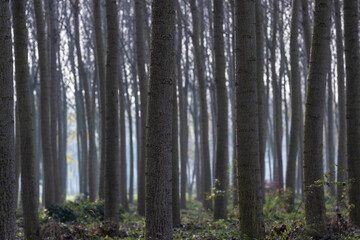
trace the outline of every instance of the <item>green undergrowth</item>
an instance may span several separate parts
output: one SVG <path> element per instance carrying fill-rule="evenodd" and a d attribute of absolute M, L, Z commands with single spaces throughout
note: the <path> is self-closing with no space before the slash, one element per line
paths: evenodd
<path fill-rule="evenodd" d="M 119 225 L 109 222 L 104 222 L 104 201 L 97 201 L 92 203 L 84 196 L 80 196 L 60 205 L 55 205 L 46 210 L 41 209 L 39 214 L 40 230 L 41 239 L 126 239 L 144 239 L 145 220 L 136 213 L 136 203 L 130 204 L 130 211 L 126 213 L 120 205 L 119 208 L 120 220 Z M 316 238 L 306 235 L 304 204 L 300 198 L 295 199 L 295 205 L 290 212 L 286 194 L 279 192 L 275 194 L 267 195 L 263 210 L 265 222 L 266 239 L 360 239 L 355 234 L 353 229 L 349 227 L 346 220 L 348 215 L 348 208 L 344 207 L 337 207 L 334 199 L 326 195 L 327 223 L 327 235 L 322 238 Z M 187 201 L 187 208 L 181 211 L 181 226 L 174 228 L 174 239 L 205 239 L 209 240 L 218 239 L 250 239 L 239 232 L 238 208 L 233 206 L 229 200 L 228 211 L 228 219 L 214 221 L 212 212 L 204 210 L 200 202 L 193 200 Z M 17 239 L 24 239 L 23 234 L 23 223 L 21 210 L 17 210 Z"/>

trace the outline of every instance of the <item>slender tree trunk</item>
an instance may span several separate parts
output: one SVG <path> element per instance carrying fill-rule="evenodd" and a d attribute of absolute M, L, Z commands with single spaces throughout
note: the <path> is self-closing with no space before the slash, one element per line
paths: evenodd
<path fill-rule="evenodd" d="M 214 14 L 214 37 L 215 67 L 216 107 L 217 111 L 216 118 L 216 144 L 215 167 L 215 188 L 219 194 L 215 199 L 214 210 L 214 219 L 225 219 L 227 215 L 227 198 L 228 178 L 227 174 L 228 170 L 229 155 L 228 144 L 228 105 L 225 72 L 224 40 L 223 33 L 224 32 L 223 25 L 224 9 L 222 0 L 213 0 Z"/>
<path fill-rule="evenodd" d="M 289 209 L 293 209 L 294 205 L 295 191 L 296 163 L 299 150 L 299 144 L 300 140 L 299 136 L 300 126 L 300 119 L 301 115 L 300 113 L 302 107 L 301 96 L 300 72 L 299 59 L 299 45 L 298 41 L 299 25 L 300 0 L 292 0 L 292 14 L 290 36 L 290 48 L 291 78 L 291 82 L 290 86 L 291 90 L 291 121 L 290 138 L 288 156 L 287 162 L 286 179 L 286 191 L 290 194 L 288 198 Z"/>
<path fill-rule="evenodd" d="M 51 206 L 55 202 L 54 167 L 54 160 L 52 154 L 52 149 L 50 144 L 51 140 L 50 123 L 50 98 L 49 85 L 48 64 L 46 48 L 45 33 L 45 24 L 43 15 L 42 0 L 34 0 L 34 5 L 36 24 L 37 36 L 38 48 L 40 75 L 40 93 L 41 129 L 42 139 L 43 161 L 44 187 L 45 197 L 45 207 L 47 208 Z"/>
<path fill-rule="evenodd" d="M 360 90 L 360 70 L 359 68 L 360 60 L 358 20 L 359 13 L 358 12 L 358 1 L 344 0 L 344 22 L 346 69 L 346 101 L 347 133 L 347 147 L 348 169 L 348 177 L 350 182 L 351 180 L 349 191 L 349 203 L 354 205 L 350 212 L 350 222 L 359 227 L 360 223 L 360 156 L 360 100 L 359 92 Z"/>
<path fill-rule="evenodd" d="M 16 189 L 14 149 L 14 102 L 13 69 L 12 43 L 11 30 L 11 18 L 9 5 L 9 1 L 1 1 L 0 4 L 0 82 L 0 147 L 0 207 L 0 239 L 15 239 L 16 227 L 16 218 L 15 214 L 16 206 Z"/>
<path fill-rule="evenodd" d="M 118 175 L 119 153 L 119 145 L 118 102 L 118 71 L 119 51 L 118 47 L 119 39 L 119 32 L 118 19 L 117 4 L 117 0 L 108 0 L 105 5 L 106 9 L 107 35 L 107 43 L 108 49 L 107 53 L 106 78 L 106 107 L 105 111 L 106 115 L 106 144 L 105 149 L 106 153 L 105 170 L 105 209 L 104 211 L 105 219 L 110 219 L 117 222 L 119 218 L 118 211 L 118 197 L 119 188 L 117 179 Z"/>
<path fill-rule="evenodd" d="M 314 33 L 312 39 L 311 55 L 309 69 L 305 119 L 304 150 L 304 173 L 305 195 L 305 212 L 306 222 L 312 235 L 316 235 L 321 236 L 325 230 L 325 211 L 324 190 L 323 186 L 316 183 L 318 181 L 323 179 L 322 158 L 323 160 L 323 124 L 325 101 L 325 89 L 328 64 L 328 60 L 330 39 L 331 17 L 331 1 L 325 0 L 315 0 L 314 25 Z"/>
<path fill-rule="evenodd" d="M 304 37 L 304 41 L 306 53 L 307 62 L 309 63 L 310 57 L 311 37 L 311 31 L 312 27 L 311 26 L 311 22 L 309 14 L 309 0 L 301 0 L 302 6 L 302 21 Z"/>
<path fill-rule="evenodd" d="M 338 182 L 345 182 L 347 179 L 347 171 L 346 148 L 346 112 L 345 101 L 344 70 L 344 60 L 343 53 L 344 55 L 343 37 L 343 33 L 341 23 L 341 6 L 338 0 L 334 0 L 335 19 L 336 37 L 337 61 L 337 68 L 338 100 L 339 122 L 338 148 L 338 156 L 337 179 Z M 337 200 L 339 204 L 343 198 L 343 188 L 340 184 L 337 187 Z"/>
<path fill-rule="evenodd" d="M 154 0 L 152 3 L 152 10 L 150 70 L 150 77 L 148 105 L 147 131 L 146 146 L 147 146 L 146 177 L 146 239 L 172 239 L 172 178 L 172 153 L 173 147 L 172 138 L 173 98 L 174 94 L 175 60 L 175 0 Z"/>
<path fill-rule="evenodd" d="M 199 19 L 196 5 L 195 0 L 190 0 L 191 13 L 193 21 L 193 34 L 192 34 L 197 75 L 198 82 L 199 86 L 200 108 L 200 133 L 201 157 L 201 161 L 203 192 L 203 205 L 205 209 L 212 209 L 212 202 L 206 198 L 206 194 L 211 194 L 211 173 L 210 164 L 209 145 L 208 138 L 209 140 L 208 125 L 208 113 L 206 97 L 206 85 L 204 72 L 203 46 L 199 42 L 202 38 L 200 37 L 199 26 Z"/>
<path fill-rule="evenodd" d="M 145 157 L 146 159 L 145 153 L 146 145 L 145 147 L 146 131 L 146 125 L 147 103 L 147 79 L 145 69 L 145 50 L 143 18 L 143 12 L 142 5 L 140 0 L 135 0 L 135 14 L 136 36 L 136 54 L 137 70 L 139 79 L 140 87 L 140 92 L 141 106 L 140 104 L 141 112 L 141 132 L 139 136 L 140 144 L 139 168 L 138 177 L 138 211 L 139 215 L 144 216 L 145 214 Z"/>
<path fill-rule="evenodd" d="M 262 216 L 262 203 L 261 196 L 259 191 L 261 178 L 260 163 L 258 103 L 257 82 L 256 41 L 256 31 L 255 2 L 248 0 L 235 2 L 236 26 L 236 45 L 235 49 L 236 55 L 236 102 L 241 103 L 236 106 L 237 114 L 237 145 L 238 167 L 238 184 L 242 186 L 239 191 L 240 229 L 241 232 L 252 238 L 262 238 L 264 235 L 264 224 Z"/>
<path fill-rule="evenodd" d="M 126 142 L 125 109 L 125 99 L 123 81 L 120 64 L 119 65 L 118 69 L 119 73 L 119 84 L 119 107 L 120 115 L 119 113 L 120 119 L 120 154 L 120 172 L 119 170 L 120 176 L 120 202 L 123 206 L 126 211 L 130 211 L 129 210 L 127 195 L 127 175 L 126 152 Z"/>
<path fill-rule="evenodd" d="M 179 164 L 178 141 L 178 119 L 177 94 L 176 83 L 174 83 L 173 86 L 173 103 L 172 126 L 172 213 L 173 227 L 179 227 L 181 223 L 180 216 L 180 210 L 179 187 Z"/>
<path fill-rule="evenodd" d="M 104 198 L 104 177 L 105 155 L 105 143 L 106 139 L 105 132 L 105 121 L 106 123 L 105 114 L 105 61 L 104 52 L 103 33 L 101 28 L 102 24 L 101 7 L 100 5 L 101 1 L 99 0 L 93 0 L 94 25 L 95 37 L 95 52 L 96 62 L 98 69 L 99 80 L 100 108 L 100 166 L 99 183 L 99 187 L 98 191 L 100 200 Z"/>

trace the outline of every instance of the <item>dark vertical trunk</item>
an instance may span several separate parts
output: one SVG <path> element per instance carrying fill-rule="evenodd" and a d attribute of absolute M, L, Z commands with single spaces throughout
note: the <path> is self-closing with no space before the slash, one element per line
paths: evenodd
<path fill-rule="evenodd" d="M 358 21 L 359 17 L 358 8 L 358 1 L 344 0 L 344 24 L 346 68 L 346 95 L 347 139 L 348 176 L 351 181 L 351 185 L 349 189 L 349 204 L 354 205 L 350 212 L 350 222 L 359 227 L 360 225 L 360 174 L 359 176 L 360 168 L 360 128 L 360 97 L 359 93 L 360 89 L 360 71 L 359 67 L 360 61 L 359 50 Z"/>
<path fill-rule="evenodd" d="M 152 6 L 150 68 L 150 80 L 148 96 L 148 116 L 147 120 L 146 153 L 146 225 L 146 239 L 172 239 L 172 178 L 172 156 L 173 144 L 172 140 L 173 106 L 175 67 L 175 0 L 153 0 Z"/>
<path fill-rule="evenodd" d="M 38 225 L 38 212 L 35 178 L 35 140 L 33 120 L 33 111 L 31 103 L 30 90 L 28 56 L 28 51 L 27 44 L 28 40 L 25 13 L 25 1 L 13 1 L 12 5 L 14 40 L 15 75 L 16 89 L 16 93 L 18 104 L 20 139 L 21 173 L 21 192 L 24 223 L 24 233 L 26 239 L 37 239 Z M 10 191 L 14 192 L 15 188 Z"/>
<path fill-rule="evenodd" d="M 106 78 L 106 107 L 105 111 L 106 115 L 106 142 L 105 149 L 106 153 L 105 170 L 105 204 L 104 215 L 106 220 L 108 219 L 117 222 L 119 218 L 118 211 L 118 197 L 119 188 L 117 179 L 118 175 L 119 153 L 119 145 L 118 102 L 118 71 L 119 51 L 118 47 L 119 41 L 119 28 L 118 23 L 117 0 L 110 0 L 105 3 L 106 9 L 107 37 L 107 45 L 108 49 L 107 53 Z"/>
<path fill-rule="evenodd" d="M 304 133 L 304 174 L 305 196 L 305 213 L 306 221 L 310 234 L 321 237 L 325 230 L 325 210 L 324 189 L 322 185 L 316 184 L 316 181 L 323 180 L 323 170 L 322 166 L 323 154 L 323 124 L 325 101 L 325 89 L 328 64 L 330 38 L 331 18 L 331 1 L 325 0 L 315 0 L 314 25 L 314 32 L 312 39 L 311 55 L 309 69 L 306 105 Z"/>
<path fill-rule="evenodd" d="M 9 9 L 9 1 L 1 1 L 0 4 L 0 82 L 0 147 L 0 207 L 0 239 L 15 239 L 16 227 L 16 219 L 15 215 L 16 205 L 16 189 L 14 149 L 14 97 L 13 74 L 12 38 L 11 35 L 11 17 Z"/>
<path fill-rule="evenodd" d="M 251 238 L 263 238 L 265 233 L 262 215 L 262 203 L 261 196 L 259 191 L 261 178 L 259 149 L 259 131 L 257 77 L 256 46 L 256 31 L 255 2 L 250 0 L 235 1 L 236 27 L 236 44 L 235 48 L 236 56 L 236 102 L 243 103 L 236 106 L 237 128 L 236 134 L 237 140 L 238 174 L 239 194 L 240 231 Z"/>
<path fill-rule="evenodd" d="M 181 223 L 180 216 L 180 210 L 179 187 L 179 168 L 178 137 L 178 109 L 177 92 L 176 83 L 174 83 L 173 86 L 173 99 L 172 103 L 173 107 L 172 120 L 172 182 L 172 215 L 173 227 L 179 227 Z"/>

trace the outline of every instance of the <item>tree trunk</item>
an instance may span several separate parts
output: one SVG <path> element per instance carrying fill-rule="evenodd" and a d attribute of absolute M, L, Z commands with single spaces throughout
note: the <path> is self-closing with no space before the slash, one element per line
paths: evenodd
<path fill-rule="evenodd" d="M 147 90 L 148 86 L 146 73 L 145 70 L 145 54 L 144 50 L 145 46 L 144 38 L 143 13 L 142 4 L 140 0 L 135 0 L 135 14 L 136 36 L 136 54 L 137 70 L 139 79 L 140 87 L 140 92 L 141 106 L 140 104 L 141 112 L 141 133 L 139 134 L 140 146 L 139 166 L 138 179 L 138 212 L 140 216 L 145 216 L 145 166 L 146 162 L 145 161 L 146 157 L 145 153 L 146 145 L 145 147 L 146 131 L 146 125 L 147 103 Z"/>
<path fill-rule="evenodd" d="M 338 148 L 338 156 L 337 179 L 338 182 L 345 182 L 347 179 L 347 171 L 346 148 L 346 112 L 345 101 L 344 70 L 344 60 L 343 53 L 344 55 L 343 38 L 343 33 L 341 23 L 341 6 L 338 0 L 334 0 L 335 19 L 336 39 L 337 61 L 338 100 L 339 122 Z M 343 188 L 341 185 L 337 185 L 337 200 L 339 204 L 343 198 Z"/>
<path fill-rule="evenodd" d="M 204 74 L 203 46 L 198 42 L 201 40 L 199 30 L 199 21 L 196 3 L 195 4 L 195 0 L 190 0 L 191 13 L 193 21 L 193 34 L 192 34 L 197 75 L 198 82 L 199 86 L 200 108 L 200 133 L 201 157 L 201 162 L 203 191 L 203 205 L 205 209 L 212 209 L 212 204 L 211 200 L 208 200 L 206 196 L 207 194 L 211 194 L 211 174 L 210 163 L 209 148 L 208 117 L 208 113 L 206 97 L 206 84 Z"/>
<path fill-rule="evenodd" d="M 103 33 L 101 28 L 102 22 L 100 0 L 93 0 L 94 25 L 95 39 L 95 54 L 96 62 L 98 69 L 99 80 L 100 108 L 100 166 L 99 183 L 99 187 L 98 191 L 100 200 L 104 198 L 104 177 L 105 155 L 105 143 L 106 139 L 105 132 L 105 121 L 106 123 L 105 114 L 105 61 L 104 52 Z"/>
<path fill-rule="evenodd" d="M 107 53 L 106 76 L 106 107 L 105 111 L 106 115 L 106 144 L 105 149 L 106 153 L 105 170 L 105 207 L 104 212 L 105 218 L 117 222 L 119 218 L 118 209 L 118 204 L 119 188 L 117 179 L 118 175 L 119 153 L 119 128 L 118 119 L 119 121 L 118 112 L 118 71 L 119 51 L 118 47 L 119 41 L 119 33 L 117 5 L 117 0 L 110 0 L 105 3 L 106 9 L 107 35 L 107 43 L 108 49 Z"/>
<path fill-rule="evenodd" d="M 323 154 L 323 124 L 325 101 L 325 92 L 326 78 L 328 70 L 328 61 L 330 37 L 331 19 L 331 2 L 327 0 L 315 0 L 314 25 L 314 33 L 312 39 L 311 56 L 310 61 L 308 79 L 307 97 L 306 104 L 304 138 L 304 174 L 305 196 L 305 212 L 306 222 L 311 234 L 321 236 L 325 230 L 325 210 L 324 189 L 322 185 L 316 182 L 323 179 L 323 170 L 322 166 Z"/>
<path fill-rule="evenodd" d="M 224 32 L 223 25 L 224 9 L 222 0 L 213 0 L 214 14 L 214 36 L 215 70 L 216 110 L 217 108 L 216 117 L 216 144 L 215 167 L 215 189 L 218 194 L 215 199 L 214 210 L 214 219 L 225 219 L 227 215 L 227 199 L 228 177 L 227 175 L 228 171 L 229 154 L 228 149 L 228 104 L 226 84 L 225 73 L 224 39 L 223 32 Z"/>
<path fill-rule="evenodd" d="M 349 180 L 351 180 L 349 191 L 349 204 L 355 205 L 350 212 L 350 222 L 359 227 L 360 223 L 360 156 L 360 98 L 359 94 L 360 88 L 360 71 L 359 67 L 360 61 L 359 51 L 358 20 L 359 13 L 358 12 L 358 1 L 344 0 L 344 24 L 346 68 L 346 94 L 347 140 L 348 175 Z"/>
<path fill-rule="evenodd" d="M 299 150 L 299 144 L 300 140 L 299 136 L 300 132 L 300 119 L 301 115 L 300 113 L 302 107 L 301 94 L 300 72 L 299 59 L 299 45 L 298 41 L 299 25 L 299 16 L 300 0 L 292 0 L 292 14 L 290 36 L 290 50 L 291 78 L 291 82 L 290 86 L 291 90 L 291 123 L 289 149 L 288 154 L 286 176 L 286 190 L 289 194 L 288 201 L 290 211 L 294 206 L 295 192 L 296 163 Z"/>
<path fill-rule="evenodd" d="M 40 95 L 41 129 L 42 139 L 43 161 L 44 187 L 45 197 L 45 207 L 47 208 L 55 203 L 54 161 L 52 154 L 52 148 L 50 144 L 51 140 L 50 123 L 50 104 L 49 79 L 48 62 L 46 49 L 45 30 L 45 24 L 43 15 L 42 0 L 34 0 L 34 5 L 36 24 L 37 36 L 38 48 L 40 75 Z"/>
<path fill-rule="evenodd" d="M 178 141 L 178 119 L 177 94 L 176 83 L 174 83 L 173 86 L 173 103 L 172 126 L 172 208 L 173 218 L 172 216 L 173 223 L 173 227 L 179 227 L 181 223 L 180 216 L 180 210 L 179 187 L 179 164 Z"/>
<path fill-rule="evenodd" d="M 151 40 L 150 67 L 150 81 L 148 97 L 148 104 L 147 133 L 146 144 L 147 148 L 146 157 L 146 221 L 146 239 L 172 239 L 172 177 L 172 152 L 173 148 L 172 137 L 173 100 L 174 93 L 173 89 L 175 73 L 175 0 L 154 0 L 152 3 Z"/>
<path fill-rule="evenodd" d="M 255 2 L 250 0 L 235 1 L 236 27 L 236 45 L 235 49 L 236 55 L 236 102 L 242 104 L 237 104 L 236 109 L 237 132 L 238 179 L 239 189 L 240 231 L 244 234 L 251 238 L 264 238 L 264 224 L 262 216 L 262 205 L 261 196 L 259 191 L 261 178 L 260 163 L 258 103 L 257 100 L 257 87 L 256 36 Z"/>
<path fill-rule="evenodd" d="M 0 147 L 0 207 L 0 239 L 15 239 L 16 227 L 16 219 L 15 215 L 16 207 L 16 189 L 14 149 L 14 102 L 13 69 L 12 44 L 11 29 L 11 17 L 9 9 L 9 1 L 1 1 L 0 4 L 0 82 Z"/>

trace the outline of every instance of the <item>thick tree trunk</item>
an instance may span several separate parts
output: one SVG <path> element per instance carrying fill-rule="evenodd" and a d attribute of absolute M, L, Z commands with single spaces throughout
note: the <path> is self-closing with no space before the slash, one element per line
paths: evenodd
<path fill-rule="evenodd" d="M 141 0 L 135 0 L 135 14 L 136 36 L 136 57 L 138 77 L 139 78 L 140 92 L 141 106 L 140 104 L 141 116 L 141 128 L 138 140 L 140 140 L 140 150 L 139 163 L 138 170 L 139 168 L 138 177 L 138 212 L 140 216 L 145 216 L 145 163 L 146 165 L 145 158 L 146 160 L 145 151 L 146 147 L 145 143 L 146 135 L 146 125 L 147 103 L 147 90 L 148 86 L 146 73 L 145 70 L 145 46 L 144 37 L 143 12 Z"/>
<path fill-rule="evenodd" d="M 0 82 L 0 147 L 0 207 L 0 239 L 15 239 L 16 225 L 16 219 L 15 215 L 16 205 L 16 189 L 14 149 L 14 102 L 13 69 L 12 44 L 11 29 L 11 17 L 9 9 L 9 1 L 1 1 L 0 4 Z"/>
<path fill-rule="evenodd" d="M 327 74 L 330 37 L 331 19 L 331 1 L 325 0 L 315 0 L 314 25 L 314 29 L 312 39 L 311 55 L 309 69 L 305 119 L 304 150 L 304 174 L 305 196 L 305 212 L 306 222 L 312 235 L 321 235 L 325 230 L 325 212 L 324 187 L 316 183 L 323 178 L 323 170 L 322 166 L 323 154 L 323 124 L 325 101 L 325 94 L 326 78 Z"/>
<path fill-rule="evenodd" d="M 12 1 L 13 24 L 14 34 L 15 72 L 16 91 L 18 106 L 20 133 L 20 145 L 21 167 L 21 192 L 24 221 L 24 228 L 25 238 L 30 240 L 37 239 L 38 225 L 38 211 L 35 178 L 35 140 L 33 120 L 33 112 L 31 104 L 29 75 L 28 54 L 27 45 L 28 41 L 25 12 L 25 1 Z"/>
<path fill-rule="evenodd" d="M 173 218 L 172 216 L 173 223 L 173 227 L 179 227 L 181 223 L 180 216 L 180 210 L 179 187 L 179 164 L 178 141 L 178 119 L 177 94 L 176 83 L 174 83 L 173 86 L 173 103 L 172 126 L 172 208 Z"/>
<path fill-rule="evenodd" d="M 204 73 L 204 68 L 203 47 L 200 43 L 201 39 L 199 29 L 199 19 L 196 5 L 195 0 L 190 0 L 191 13 L 193 21 L 193 34 L 192 34 L 197 75 L 198 82 L 199 86 L 200 108 L 200 133 L 201 157 L 202 180 L 203 188 L 203 205 L 205 209 L 212 209 L 212 201 L 207 199 L 206 195 L 211 193 L 211 176 L 210 161 L 209 148 L 208 117 L 208 110 L 206 98 L 206 85 Z"/>
<path fill-rule="evenodd" d="M 259 191 L 261 178 L 260 163 L 258 103 L 257 100 L 257 83 L 256 42 L 256 29 L 255 2 L 250 0 L 235 1 L 236 27 L 236 45 L 235 49 L 236 55 L 236 102 L 241 103 L 236 105 L 237 129 L 236 133 L 237 138 L 238 176 L 238 184 L 242 186 L 239 191 L 240 229 L 241 232 L 252 238 L 263 238 L 264 234 L 264 224 L 262 216 L 262 207 L 261 196 Z"/>
<path fill-rule="evenodd" d="M 38 49 L 39 60 L 40 76 L 40 96 L 41 100 L 40 104 L 41 120 L 42 148 L 43 152 L 43 171 L 44 177 L 45 207 L 47 208 L 55 203 L 54 161 L 52 154 L 52 149 L 50 144 L 51 140 L 50 123 L 50 98 L 49 85 L 48 64 L 46 48 L 45 33 L 45 24 L 43 15 L 42 0 L 34 0 L 34 5 L 36 24 L 37 35 Z"/>
<path fill-rule="evenodd" d="M 174 93 L 173 89 L 175 73 L 175 0 L 154 0 L 152 3 L 152 10 L 150 70 L 150 81 L 148 97 L 148 103 L 147 133 L 146 144 L 147 148 L 146 155 L 146 224 L 146 239 L 172 239 L 172 177 L 172 151 L 173 147 L 172 138 L 173 99 Z"/>
<path fill-rule="evenodd" d="M 360 62 L 359 49 L 358 10 L 358 1 L 344 0 L 344 24 L 346 67 L 346 100 L 347 132 L 347 147 L 348 169 L 348 177 L 351 182 L 349 190 L 349 204 L 355 205 L 350 212 L 350 222 L 359 227 L 360 225 L 360 174 L 359 176 L 360 168 L 360 116 L 360 71 L 359 66 Z"/>
<path fill-rule="evenodd" d="M 105 149 L 106 153 L 105 170 L 105 209 L 104 211 L 105 219 L 110 219 L 117 222 L 119 218 L 118 211 L 118 197 L 119 188 L 117 179 L 118 175 L 119 153 L 119 145 L 118 100 L 118 71 L 119 51 L 118 47 L 119 41 L 119 28 L 118 23 L 117 0 L 110 0 L 105 3 L 106 9 L 107 35 L 107 45 L 108 49 L 107 53 L 106 76 L 106 107 L 105 111 L 106 115 L 106 144 Z"/>
<path fill-rule="evenodd" d="M 346 117 L 345 94 L 344 77 L 345 79 L 344 66 L 344 60 L 343 53 L 344 55 L 343 38 L 343 33 L 341 23 L 341 6 L 338 0 L 334 0 L 335 19 L 336 39 L 337 63 L 338 104 L 339 118 L 339 123 L 338 146 L 338 155 L 337 178 L 337 182 L 345 182 L 347 179 L 347 171 L 346 148 Z M 337 200 L 339 204 L 343 198 L 343 188 L 341 185 L 337 185 Z"/>
<path fill-rule="evenodd" d="M 215 189 L 220 194 L 216 196 L 214 206 L 214 219 L 225 219 L 227 215 L 227 207 L 228 169 L 229 156 L 228 141 L 228 104 L 225 74 L 224 38 L 223 33 L 224 32 L 223 25 L 224 9 L 222 0 L 213 0 L 214 14 L 214 36 L 215 70 L 216 110 L 217 108 L 216 117 L 216 144 L 215 167 Z"/>

